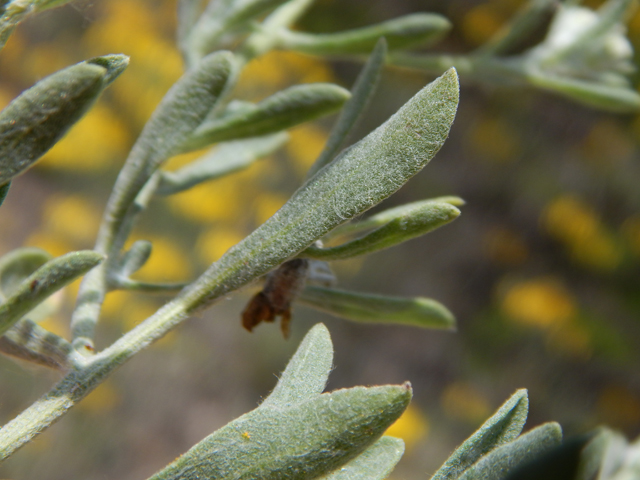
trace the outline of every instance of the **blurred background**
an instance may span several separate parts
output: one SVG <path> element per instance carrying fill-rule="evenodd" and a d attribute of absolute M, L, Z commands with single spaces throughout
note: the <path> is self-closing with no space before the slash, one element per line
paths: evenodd
<path fill-rule="evenodd" d="M 299 306 L 295 307 L 291 338 L 284 341 L 276 325 L 261 325 L 251 335 L 240 327 L 240 313 L 253 291 L 242 292 L 214 306 L 129 362 L 57 424 L 0 466 L 0 479 L 145 479 L 217 428 L 255 407 L 270 390 L 305 332 L 316 322 L 326 322 L 337 350 L 328 389 L 412 381 L 415 400 L 390 433 L 405 439 L 407 451 L 391 479 L 427 479 L 457 446 L 517 388 L 528 388 L 531 402 L 528 428 L 551 419 L 560 422 L 569 436 L 605 423 L 633 438 L 640 434 L 640 199 L 639 116 L 606 114 L 539 91 L 463 83 L 459 111 L 448 142 L 428 167 L 378 209 L 430 197 L 456 194 L 468 201 L 459 220 L 424 237 L 374 255 L 333 264 L 342 288 L 379 293 L 433 297 L 448 306 L 459 320 L 457 333 L 349 323 Z M 92 246 L 104 204 L 130 146 L 164 93 L 182 73 L 182 60 L 174 45 L 175 4 L 173 0 L 105 0 L 76 3 L 35 16 L 19 27 L 0 54 L 0 102 L 2 106 L 45 75 L 92 56 L 117 52 L 131 55 L 131 65 L 80 123 L 34 168 L 16 180 L 0 212 L 0 255 L 20 246 L 39 246 L 54 255 Z M 291 140 L 282 151 L 243 172 L 152 203 L 133 239 L 152 240 L 154 253 L 137 278 L 159 281 L 190 280 L 275 212 L 296 188 L 324 145 L 332 118 L 291 130 Z M 445 14 L 455 26 L 437 51 L 465 53 L 482 44 L 521 6 L 522 0 L 422 0 L 319 0 L 298 26 L 312 32 L 326 32 L 366 25 L 406 13 L 429 11 Z M 307 82 L 334 82 L 350 88 L 361 66 L 276 51 L 249 65 L 240 82 L 237 96 L 256 101 L 286 86 Z M 0 358 L 0 425 L 5 423 L 51 387 L 60 374 Z M 388 67 L 366 117 L 351 136 L 354 142 L 376 127 L 433 78 L 419 72 Z M 101 348 L 155 311 L 168 297 L 119 292 L 108 295 L 98 339 Z M 59 313 L 43 322 L 48 329 L 66 336 L 77 284 L 66 288 Z M 628 37 L 640 52 L 640 14 L 630 21 Z M 167 168 L 175 168 L 193 159 L 193 155 L 173 159 Z"/>

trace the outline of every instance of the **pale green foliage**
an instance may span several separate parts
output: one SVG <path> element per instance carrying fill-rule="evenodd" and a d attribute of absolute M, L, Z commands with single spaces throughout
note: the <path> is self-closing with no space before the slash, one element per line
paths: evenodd
<path fill-rule="evenodd" d="M 411 398 L 411 386 L 358 387 L 322 394 L 332 363 L 332 344 L 327 329 L 321 324 L 315 326 L 307 335 L 281 377 L 272 394 L 255 410 L 240 417 L 203 440 L 150 480 L 185 480 L 205 478 L 228 479 L 311 479 L 318 478 L 344 466 L 350 477 L 334 475 L 327 478 L 364 478 L 368 471 L 387 472 L 398 460 L 402 442 L 394 440 L 379 444 L 375 442 L 388 426 L 399 417 Z M 372 444 L 373 452 L 353 462 L 348 462 Z M 377 457 L 379 452 L 385 455 L 381 458 Z"/>
<path fill-rule="evenodd" d="M 367 323 L 398 324 L 431 328 L 455 329 L 455 319 L 452 313 L 443 305 L 432 299 L 417 297 L 410 298 L 378 295 L 341 290 L 316 286 L 307 286 L 300 295 L 299 301 L 304 304 L 341 318 Z"/>
<path fill-rule="evenodd" d="M 122 55 L 95 59 L 83 62 L 50 75 L 12 101 L 0 114 L 0 157 L 3 161 L 0 165 L 0 185 L 4 184 L 27 169 L 54 145 L 75 122 L 90 108 L 101 93 L 124 69 L 128 63 L 128 58 Z"/>

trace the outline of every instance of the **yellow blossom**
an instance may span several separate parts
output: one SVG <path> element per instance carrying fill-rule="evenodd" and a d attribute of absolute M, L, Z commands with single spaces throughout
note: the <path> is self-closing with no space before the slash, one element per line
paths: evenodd
<path fill-rule="evenodd" d="M 429 428 L 429 422 L 427 416 L 413 404 L 410 404 L 401 416 L 385 431 L 385 435 L 401 438 L 404 442 L 407 449 L 409 450 L 420 441 L 424 439 L 428 436 Z"/>
<path fill-rule="evenodd" d="M 489 403 L 483 394 L 472 385 L 465 382 L 459 381 L 448 385 L 444 390 L 441 396 L 440 402 L 443 410 L 449 417 L 476 425 L 481 423 L 490 415 L 491 411 Z"/>

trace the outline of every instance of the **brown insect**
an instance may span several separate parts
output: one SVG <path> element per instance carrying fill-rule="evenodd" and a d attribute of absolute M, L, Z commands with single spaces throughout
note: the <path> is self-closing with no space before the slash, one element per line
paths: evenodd
<path fill-rule="evenodd" d="M 274 322 L 277 316 L 281 316 L 281 330 L 284 337 L 288 339 L 291 314 L 291 303 L 304 288 L 309 267 L 309 261 L 302 259 L 296 259 L 285 262 L 267 276 L 264 288 L 252 298 L 242 313 L 242 326 L 250 331 L 261 322 Z"/>

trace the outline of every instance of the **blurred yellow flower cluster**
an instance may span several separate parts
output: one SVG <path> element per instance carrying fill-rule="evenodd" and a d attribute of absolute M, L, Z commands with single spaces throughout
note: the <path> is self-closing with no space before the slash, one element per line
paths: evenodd
<path fill-rule="evenodd" d="M 540 330 L 545 334 L 548 348 L 553 351 L 568 355 L 574 358 L 584 360 L 589 358 L 592 352 L 590 334 L 579 321 L 579 309 L 576 300 L 565 287 L 560 280 L 552 277 L 540 277 L 516 282 L 506 288 L 501 300 L 500 306 L 506 318 L 518 324 L 535 328 Z"/>
<path fill-rule="evenodd" d="M 565 244 L 574 260 L 588 267 L 609 272 L 619 266 L 623 258 L 623 252 L 618 242 L 601 221 L 598 215 L 586 202 L 575 196 L 566 194 L 558 197 L 549 203 L 542 215 L 541 221 L 548 233 Z"/>

